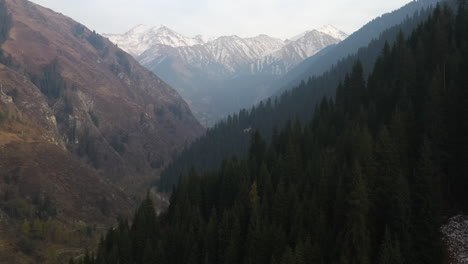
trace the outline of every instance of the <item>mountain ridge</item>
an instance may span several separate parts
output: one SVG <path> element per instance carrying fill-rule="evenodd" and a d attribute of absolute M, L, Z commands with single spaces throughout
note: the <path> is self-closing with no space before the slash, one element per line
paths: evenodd
<path fill-rule="evenodd" d="M 195 41 L 174 41 L 181 39 L 191 39 L 174 32 L 173 40 L 160 41 L 161 37 L 151 34 L 159 31 L 160 27 L 138 26 L 121 36 L 127 40 L 122 42 L 115 36 L 109 36 L 119 46 L 133 54 L 139 54 L 139 50 L 131 50 L 135 47 L 141 49 L 148 48 L 136 58 L 141 64 L 157 74 L 165 81 L 177 89 L 188 103 L 198 119 L 206 126 L 210 126 L 223 117 L 244 107 L 248 107 L 269 96 L 272 92 L 267 89 L 274 80 L 287 72 L 306 58 L 311 56 L 330 45 L 334 45 L 346 37 L 344 33 L 331 26 L 325 26 L 319 29 L 306 32 L 300 37 L 293 41 L 288 41 L 275 38 L 262 34 L 254 37 L 244 38 L 235 35 L 218 37 L 201 44 Z M 327 35 L 325 31 L 338 36 L 340 39 Z M 196 41 L 203 41 L 203 37 L 199 37 Z M 140 40 L 148 38 L 145 42 Z"/>
<path fill-rule="evenodd" d="M 306 31 L 289 39 L 283 40 L 263 34 L 252 37 L 240 37 L 236 35 L 223 35 L 216 37 L 207 38 L 202 35 L 198 35 L 194 37 L 187 37 L 171 29 L 164 25 L 154 26 L 150 26 L 141 24 L 134 27 L 122 34 L 102 34 L 111 41 L 135 57 L 139 57 L 154 46 L 161 45 L 165 45 L 176 48 L 177 47 L 191 47 L 197 45 L 203 45 L 220 40 L 236 40 L 240 39 L 248 41 L 250 40 L 269 39 L 266 41 L 276 40 L 281 42 L 285 46 L 289 43 L 298 40 L 308 33 L 315 30 L 322 33 L 330 36 L 341 41 L 349 35 L 331 25 L 325 25 L 317 29 L 309 30 Z M 278 46 L 278 47 L 268 50 L 268 52 L 262 54 L 263 57 L 279 50 L 283 46 Z M 161 35 L 165 35 L 166 39 L 164 40 Z M 265 43 L 258 43 L 261 45 Z"/>

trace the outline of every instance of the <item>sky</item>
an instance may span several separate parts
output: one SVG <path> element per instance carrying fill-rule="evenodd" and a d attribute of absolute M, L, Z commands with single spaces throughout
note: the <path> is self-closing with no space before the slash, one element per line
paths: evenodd
<path fill-rule="evenodd" d="M 164 25 L 182 34 L 189 36 L 201 35 L 210 36 L 237 35 L 243 37 L 249 37 L 264 34 L 284 39 L 294 36 L 307 30 L 318 28 L 323 25 L 331 24 L 349 34 L 355 31 L 372 19 L 383 14 L 395 10 L 412 0 L 270 0 L 31 0 L 36 3 L 64 14 L 100 33 L 124 33 L 138 24 L 153 25 Z"/>

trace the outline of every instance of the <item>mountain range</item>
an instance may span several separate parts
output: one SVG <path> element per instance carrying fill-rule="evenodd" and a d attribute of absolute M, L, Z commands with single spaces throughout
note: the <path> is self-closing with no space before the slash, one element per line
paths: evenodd
<path fill-rule="evenodd" d="M 273 57 L 277 58 L 283 56 L 286 61 L 291 57 L 296 57 L 303 59 L 313 55 L 324 46 L 330 45 L 346 39 L 348 35 L 332 26 L 327 25 L 315 30 L 306 31 L 289 39 L 283 40 L 265 35 L 248 38 L 242 38 L 234 35 L 208 38 L 201 35 L 193 37 L 188 37 L 178 33 L 164 25 L 156 26 L 138 25 L 124 34 L 104 34 L 104 36 L 135 57 L 144 65 L 150 64 L 159 58 L 167 55 L 161 46 L 168 46 L 177 49 L 178 55 L 183 62 L 190 64 L 204 60 L 222 65 L 225 69 L 225 74 L 235 74 L 243 67 L 258 64 L 258 61 L 265 61 L 264 57 Z M 193 47 L 201 45 L 205 48 Z M 251 69 L 251 73 L 256 72 Z"/>
<path fill-rule="evenodd" d="M 139 25 L 122 35 L 104 35 L 134 57 L 143 65 L 157 74 L 165 81 L 178 90 L 191 107 L 198 119 L 206 126 L 211 126 L 222 117 L 243 107 L 247 107 L 268 96 L 272 93 L 268 88 L 275 79 L 283 75 L 307 58 L 327 47 L 338 43 L 347 37 L 347 34 L 330 25 L 302 33 L 287 40 L 283 40 L 265 35 L 247 38 L 242 38 L 238 36 L 223 36 L 215 38 L 206 38 L 202 36 L 186 37 L 164 26 L 151 27 L 143 25 Z"/>

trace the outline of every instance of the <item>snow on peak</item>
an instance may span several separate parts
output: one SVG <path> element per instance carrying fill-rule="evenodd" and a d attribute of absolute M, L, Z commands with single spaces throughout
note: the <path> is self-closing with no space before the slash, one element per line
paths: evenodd
<path fill-rule="evenodd" d="M 189 47 L 197 45 L 202 45 L 212 43 L 216 46 L 216 42 L 226 43 L 228 45 L 236 43 L 241 46 L 234 48 L 240 51 L 250 59 L 252 59 L 267 55 L 277 51 L 287 44 L 298 41 L 308 42 L 305 40 L 300 40 L 306 37 L 313 38 L 317 38 L 317 33 L 320 32 L 340 41 L 345 39 L 348 35 L 331 25 L 325 25 L 318 29 L 306 31 L 285 41 L 280 40 L 263 34 L 250 38 L 241 38 L 237 36 L 224 36 L 216 38 L 198 35 L 194 37 L 188 37 L 178 33 L 164 25 L 154 26 L 144 25 L 140 24 L 131 29 L 127 32 L 123 34 L 104 34 L 104 36 L 132 55 L 137 57 L 153 47 L 160 45 L 166 45 L 174 48 L 179 47 Z M 310 51 L 305 53 L 309 55 Z"/>
<path fill-rule="evenodd" d="M 310 30 L 285 41 L 286 45 L 282 49 L 264 57 L 251 66 L 251 72 L 254 73 L 258 72 L 269 73 L 276 75 L 280 75 L 284 74 L 307 58 L 314 55 L 326 47 L 340 42 L 340 40 L 328 34 L 321 32 L 318 30 Z"/>
<path fill-rule="evenodd" d="M 263 34 L 253 37 L 245 38 L 234 35 L 211 38 L 200 35 L 189 37 L 182 35 L 163 25 L 155 26 L 138 25 L 122 35 L 106 35 L 109 39 L 134 56 L 144 65 L 148 67 L 154 67 L 170 58 L 182 65 L 189 66 L 200 71 L 212 71 L 214 75 L 233 76 L 239 73 L 249 74 L 264 73 L 280 75 L 285 73 L 308 57 L 312 56 L 327 46 L 337 43 L 348 36 L 331 25 L 327 25 L 317 29 L 307 31 L 286 41 Z"/>
<path fill-rule="evenodd" d="M 193 38 L 195 39 L 202 43 L 207 43 L 215 40 L 218 37 L 208 36 L 201 35 L 197 35 Z"/>
<path fill-rule="evenodd" d="M 346 33 L 338 29 L 332 25 L 325 25 L 318 29 L 316 29 L 320 32 L 324 33 L 333 37 L 340 40 L 341 41 L 347 38 L 349 36 Z"/>
<path fill-rule="evenodd" d="M 308 30 L 302 33 L 292 37 L 286 41 L 289 42 L 293 42 L 298 40 L 302 38 L 309 33 L 313 31 L 317 31 L 328 35 L 332 37 L 341 41 L 347 38 L 349 36 L 344 32 L 331 25 L 325 25 L 317 29 L 312 30 Z"/>
<path fill-rule="evenodd" d="M 146 25 L 140 24 L 131 29 L 127 32 L 124 34 L 131 35 L 142 34 L 147 31 L 151 29 L 153 27 Z"/>
<path fill-rule="evenodd" d="M 147 50 L 156 45 L 165 45 L 175 47 L 191 46 L 205 43 L 202 38 L 193 38 L 187 37 L 176 32 L 164 25 L 156 26 L 139 25 L 122 34 L 104 34 L 104 36 L 109 38 L 109 40 L 116 44 L 121 48 L 136 57 L 140 55 Z"/>
<path fill-rule="evenodd" d="M 308 33 L 311 31 L 309 30 L 307 31 L 305 31 L 288 39 L 285 41 L 288 43 L 296 41 L 302 38 Z"/>
<path fill-rule="evenodd" d="M 285 45 L 282 40 L 273 38 L 265 35 L 249 38 L 244 38 L 234 35 L 232 36 L 222 36 L 214 40 L 203 45 L 209 55 L 207 57 L 213 58 L 213 62 L 223 65 L 226 69 L 227 72 L 235 72 L 236 70 L 265 56 L 281 49 Z"/>

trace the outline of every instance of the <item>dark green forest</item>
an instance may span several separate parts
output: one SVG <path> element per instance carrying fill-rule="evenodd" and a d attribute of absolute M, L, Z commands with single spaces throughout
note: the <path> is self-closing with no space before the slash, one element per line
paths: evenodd
<path fill-rule="evenodd" d="M 312 121 L 305 123 L 298 119 L 290 121 L 280 130 L 272 131 L 270 143 L 258 131 L 251 133 L 251 142 L 246 159 L 233 158 L 223 162 L 219 169 L 199 175 L 193 170 L 173 189 L 169 210 L 157 217 L 150 197 L 144 200 L 130 223 L 123 219 L 103 237 L 97 250 L 72 263 L 96 264 L 113 263 L 256 263 L 260 264 L 275 263 L 346 263 L 355 264 L 378 263 L 444 263 L 444 254 L 439 227 L 449 215 L 468 209 L 468 162 L 468 10 L 461 5 L 456 11 L 445 5 L 436 7 L 431 15 L 407 37 L 401 32 L 394 43 L 385 45 L 368 77 L 364 73 L 362 62 L 355 61 L 351 70 L 337 86 L 335 98 L 325 97 L 315 107 Z"/>
<path fill-rule="evenodd" d="M 193 143 L 185 150 L 175 157 L 174 161 L 164 170 L 157 185 L 161 191 L 171 191 L 173 185 L 177 183 L 180 176 L 188 173 L 193 166 L 200 173 L 208 170 L 218 168 L 224 159 L 229 158 L 234 155 L 239 158 L 245 158 L 249 148 L 251 132 L 259 130 L 266 140 L 270 142 L 273 130 L 281 128 L 290 120 L 299 119 L 301 123 L 307 123 L 312 119 L 316 104 L 320 103 L 323 97 L 333 97 L 338 84 L 352 68 L 356 60 L 361 60 L 366 78 L 372 69 L 376 60 L 386 43 L 392 45 L 401 31 L 407 36 L 432 13 L 432 9 L 423 9 L 406 19 L 402 24 L 390 28 L 385 31 L 366 47 L 359 50 L 356 55 L 351 55 L 340 61 L 331 69 L 323 75 L 309 78 L 294 89 L 285 92 L 277 98 L 268 99 L 249 110 L 242 110 L 237 114 L 230 116 L 224 121 L 219 123 L 207 131 L 207 134 Z"/>

